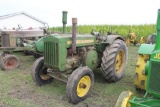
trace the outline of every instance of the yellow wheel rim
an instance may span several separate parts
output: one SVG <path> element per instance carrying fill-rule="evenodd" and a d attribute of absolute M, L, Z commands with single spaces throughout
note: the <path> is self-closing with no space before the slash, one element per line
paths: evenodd
<path fill-rule="evenodd" d="M 133 97 L 133 93 L 128 91 L 125 91 L 121 93 L 116 103 L 115 107 L 131 107 L 131 105 L 128 101 L 132 99 Z"/>
<path fill-rule="evenodd" d="M 120 50 L 117 55 L 116 58 L 115 65 L 115 69 L 117 74 L 120 74 L 124 66 L 125 60 L 125 55 L 124 50 Z"/>
<path fill-rule="evenodd" d="M 89 76 L 83 76 L 78 83 L 77 88 L 77 95 L 80 97 L 82 97 L 86 95 L 90 88 L 91 84 L 91 80 Z"/>
<path fill-rule="evenodd" d="M 47 72 L 43 71 L 46 69 L 44 67 L 40 72 L 40 76 L 42 80 L 47 80 L 51 77 L 48 75 L 47 76 Z"/>
<path fill-rule="evenodd" d="M 128 101 L 132 99 L 133 95 L 133 93 L 132 92 L 128 92 L 128 96 L 123 99 L 121 107 L 131 107 L 131 105 Z"/>

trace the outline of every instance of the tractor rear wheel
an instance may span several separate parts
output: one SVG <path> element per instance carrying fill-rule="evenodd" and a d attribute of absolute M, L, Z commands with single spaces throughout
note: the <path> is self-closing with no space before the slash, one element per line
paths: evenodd
<path fill-rule="evenodd" d="M 19 58 L 18 58 L 14 55 L 7 55 L 3 56 L 2 54 L 3 58 L 2 56 L 1 61 L 0 65 L 1 63 L 1 68 L 4 70 L 9 70 L 17 68 L 19 65 Z"/>
<path fill-rule="evenodd" d="M 113 81 L 115 82 L 121 79 L 124 73 L 126 67 L 128 54 L 127 48 L 125 42 L 122 40 L 118 39 L 114 41 L 111 45 L 106 47 L 105 51 L 103 52 L 102 63 L 101 62 L 102 73 L 104 77 L 107 81 Z"/>
<path fill-rule="evenodd" d="M 44 65 L 44 57 L 41 57 L 37 59 L 34 63 L 32 67 L 31 73 L 32 77 L 32 78 L 36 83 L 36 84 L 40 86 L 46 84 L 50 83 L 51 81 L 52 83 L 53 78 L 48 75 L 47 74 L 47 69 Z"/>
<path fill-rule="evenodd" d="M 70 76 L 67 83 L 66 88 L 67 98 L 68 96 L 69 102 L 70 102 L 75 104 L 87 98 L 89 94 L 89 93 L 91 90 L 94 83 L 94 75 L 92 71 L 92 70 L 87 67 L 80 67 L 78 68 L 74 71 L 73 72 Z"/>
<path fill-rule="evenodd" d="M 128 101 L 132 99 L 133 95 L 133 93 L 128 91 L 123 91 L 120 95 L 116 103 L 115 107 L 131 107 L 131 105 Z"/>

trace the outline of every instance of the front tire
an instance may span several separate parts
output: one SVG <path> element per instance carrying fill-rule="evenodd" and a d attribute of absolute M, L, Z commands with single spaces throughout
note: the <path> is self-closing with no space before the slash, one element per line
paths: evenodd
<path fill-rule="evenodd" d="M 111 81 L 115 82 L 121 79 L 124 73 L 126 67 L 128 54 L 127 48 L 125 42 L 122 40 L 118 39 L 114 41 L 110 46 L 106 47 L 105 51 L 103 52 L 102 63 L 101 62 L 102 73 L 104 77 L 107 81 Z"/>
<path fill-rule="evenodd" d="M 133 93 L 128 91 L 123 91 L 120 95 L 116 103 L 115 107 L 131 107 L 131 105 L 128 101 L 132 99 L 133 95 Z"/>
<path fill-rule="evenodd" d="M 94 83 L 94 75 L 92 71 L 92 70 L 87 67 L 80 67 L 78 68 L 74 71 L 73 72 L 70 76 L 67 83 L 66 90 L 67 96 L 69 100 L 69 102 L 76 104 L 77 103 L 81 101 L 82 101 L 87 98 L 91 90 Z"/>
<path fill-rule="evenodd" d="M 144 54 L 139 54 L 138 60 L 137 60 L 135 73 L 134 80 L 134 85 L 137 90 L 146 90 L 146 86 L 147 74 L 146 76 L 143 72 L 145 71 L 146 62 L 149 61 L 150 55 Z"/>
<path fill-rule="evenodd" d="M 40 86 L 46 84 L 50 83 L 51 81 L 52 83 L 53 78 L 48 75 L 47 74 L 47 69 L 44 65 L 44 57 L 41 57 L 37 59 L 34 63 L 32 67 L 32 71 L 31 69 L 32 73 L 31 71 L 32 79 L 35 81 L 33 82 L 37 82 L 35 83 Z"/>

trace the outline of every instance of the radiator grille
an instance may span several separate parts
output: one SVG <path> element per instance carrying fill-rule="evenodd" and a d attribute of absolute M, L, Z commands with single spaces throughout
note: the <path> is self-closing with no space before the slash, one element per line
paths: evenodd
<path fill-rule="evenodd" d="M 149 92 L 156 94 L 159 94 L 160 96 L 160 63 L 158 62 L 151 62 L 151 66 L 150 75 L 147 77 L 151 79 L 148 81 L 148 87 L 147 87 Z"/>
<path fill-rule="evenodd" d="M 45 62 L 44 63 L 50 66 L 58 66 L 58 56 L 59 58 L 58 53 L 58 43 L 50 42 L 52 41 L 46 41 L 48 42 L 44 42 L 44 60 Z"/>

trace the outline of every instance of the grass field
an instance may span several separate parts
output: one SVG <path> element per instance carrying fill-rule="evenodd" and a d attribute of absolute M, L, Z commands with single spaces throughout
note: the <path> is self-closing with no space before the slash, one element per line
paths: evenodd
<path fill-rule="evenodd" d="M 137 53 L 138 47 L 136 46 L 132 46 L 128 47 L 128 62 L 126 70 L 123 79 L 115 83 L 109 83 L 103 80 L 101 72 L 98 69 L 94 71 L 95 77 L 95 83 L 92 91 L 91 92 L 89 97 L 85 100 L 75 105 L 68 103 L 68 101 L 66 95 L 65 84 L 59 81 L 55 80 L 50 84 L 45 85 L 40 87 L 35 84 L 32 79 L 31 74 L 31 67 L 35 60 L 36 59 L 32 56 L 26 56 L 25 57 L 23 53 L 15 53 L 20 59 L 21 63 L 19 68 L 12 70 L 8 71 L 4 71 L 0 70 L 0 84 L 1 82 L 0 91 L 0 107 L 114 107 L 114 106 L 119 95 L 122 91 L 127 90 L 133 91 L 136 95 L 140 96 L 143 95 L 135 91 L 134 87 L 133 86 L 133 81 L 135 69 L 135 67 L 138 55 Z"/>

